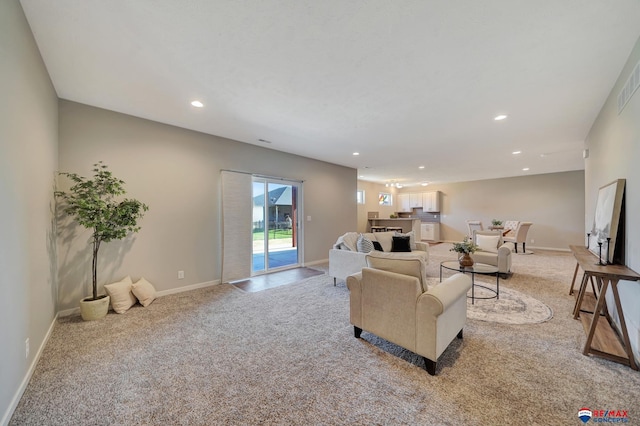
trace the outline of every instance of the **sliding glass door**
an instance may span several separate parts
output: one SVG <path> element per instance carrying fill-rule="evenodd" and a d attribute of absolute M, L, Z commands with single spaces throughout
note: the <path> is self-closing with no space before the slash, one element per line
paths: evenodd
<path fill-rule="evenodd" d="M 260 274 L 276 269 L 282 269 L 299 266 L 300 255 L 298 241 L 300 233 L 298 221 L 299 209 L 299 199 L 301 191 L 300 183 L 289 181 L 254 177 L 252 182 L 253 194 L 253 235 L 252 275 Z"/>

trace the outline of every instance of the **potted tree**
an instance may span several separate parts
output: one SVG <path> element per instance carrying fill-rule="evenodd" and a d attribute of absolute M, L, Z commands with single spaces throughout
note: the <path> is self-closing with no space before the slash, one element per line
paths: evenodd
<path fill-rule="evenodd" d="M 119 202 L 116 198 L 125 194 L 124 181 L 118 179 L 112 175 L 107 166 L 100 161 L 94 165 L 94 175 L 92 179 L 85 178 L 75 173 L 62 172 L 58 173 L 70 179 L 75 184 L 67 191 L 56 191 L 55 195 L 63 201 L 62 210 L 68 215 L 74 218 L 79 224 L 88 229 L 92 230 L 92 295 L 81 300 L 80 305 L 81 313 L 83 320 L 90 320 L 102 318 L 107 314 L 110 300 L 108 295 L 98 295 L 97 286 L 97 267 L 98 255 L 101 243 L 125 238 L 128 234 L 138 232 L 140 228 L 137 224 L 149 207 L 136 199 L 123 199 Z"/>

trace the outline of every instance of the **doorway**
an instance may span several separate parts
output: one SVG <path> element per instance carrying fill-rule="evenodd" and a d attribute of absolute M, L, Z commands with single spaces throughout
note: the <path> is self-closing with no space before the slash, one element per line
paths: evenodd
<path fill-rule="evenodd" d="M 292 181 L 278 180 L 260 177 L 252 177 L 252 200 L 253 212 L 252 235 L 253 241 L 252 264 L 251 275 L 257 275 L 276 270 L 296 267 L 300 266 L 300 257 L 299 242 L 300 230 L 298 221 L 299 213 L 299 199 L 301 195 L 301 183 Z"/>

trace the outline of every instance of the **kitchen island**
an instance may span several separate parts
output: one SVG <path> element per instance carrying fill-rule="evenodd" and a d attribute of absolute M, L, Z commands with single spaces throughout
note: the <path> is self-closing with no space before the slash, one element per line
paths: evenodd
<path fill-rule="evenodd" d="M 412 231 L 414 231 L 416 241 L 421 241 L 421 220 L 418 218 L 373 218 L 368 220 L 368 227 L 367 231 L 370 232 L 372 227 L 395 227 L 402 228 L 402 232 L 405 233 Z"/>

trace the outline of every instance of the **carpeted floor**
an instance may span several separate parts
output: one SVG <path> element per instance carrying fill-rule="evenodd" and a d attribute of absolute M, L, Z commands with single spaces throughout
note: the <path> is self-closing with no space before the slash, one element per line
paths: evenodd
<path fill-rule="evenodd" d="M 468 319 L 463 341 L 456 340 L 440 358 L 436 377 L 426 374 L 421 358 L 367 333 L 355 340 L 348 318 L 348 292 L 343 281 L 335 287 L 327 274 L 256 293 L 245 293 L 228 284 L 162 297 L 146 308 L 136 306 L 124 315 L 111 314 L 99 322 L 84 322 L 76 316 L 60 319 L 10 424 L 59 425 L 161 424 L 166 425 L 263 424 L 321 424 L 550 425 L 581 424 L 577 411 L 584 406 L 596 410 L 627 410 L 632 424 L 640 422 L 640 373 L 618 364 L 581 354 L 585 338 L 581 324 L 570 317 L 574 299 L 567 294 L 575 263 L 570 254 L 538 251 L 532 256 L 514 256 L 514 274 L 500 285 L 540 300 L 551 308 L 554 317 L 543 323 L 515 325 Z M 453 258 L 447 243 L 431 247 L 429 274 L 437 278 L 439 261 Z"/>

